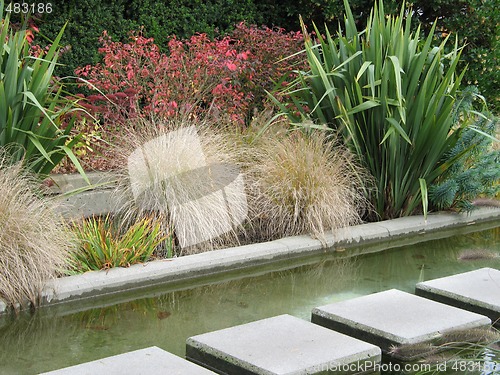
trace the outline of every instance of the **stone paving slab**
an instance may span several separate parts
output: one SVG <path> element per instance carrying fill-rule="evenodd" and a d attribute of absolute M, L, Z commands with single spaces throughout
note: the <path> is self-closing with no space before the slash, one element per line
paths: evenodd
<path fill-rule="evenodd" d="M 49 188 L 49 191 L 53 194 L 58 194 L 65 193 L 76 190 L 89 187 L 88 183 L 84 179 L 80 174 L 52 174 L 50 177 L 53 183 Z M 116 177 L 113 173 L 103 172 L 86 172 L 86 176 L 94 188 L 113 188 L 116 184 Z"/>
<path fill-rule="evenodd" d="M 92 190 L 90 191 L 86 191 L 76 195 L 72 195 L 58 198 L 60 204 L 57 208 L 58 213 L 67 219 L 79 219 L 83 217 L 87 217 L 105 215 L 114 211 L 117 206 L 117 200 L 113 190 Z"/>
<path fill-rule="evenodd" d="M 496 326 L 500 325 L 500 270 L 489 268 L 483 268 L 477 270 L 418 283 L 416 286 L 416 294 L 420 296 L 467 310 L 488 316 L 493 321 Z"/>
<path fill-rule="evenodd" d="M 257 374 L 276 375 L 295 374 L 325 374 L 332 371 L 337 374 L 370 373 L 379 365 L 381 358 L 381 351 L 378 347 L 316 325 L 304 320 L 288 315 L 282 315 L 241 325 L 188 338 L 186 348 L 186 358 L 220 373 L 239 375 Z"/>
<path fill-rule="evenodd" d="M 488 327 L 491 323 L 490 319 L 484 316 L 433 301 L 401 291 L 395 289 L 356 298 L 315 308 L 312 312 L 312 322 L 373 344 L 378 346 L 387 353 L 392 345 L 414 344 L 430 341 L 439 337 L 442 332 L 464 329 Z"/>
<path fill-rule="evenodd" d="M 157 347 L 151 347 L 122 354 L 113 356 L 90 362 L 45 373 L 45 375 L 125 375 L 129 374 L 140 375 L 209 375 L 215 373 L 163 350 Z"/>

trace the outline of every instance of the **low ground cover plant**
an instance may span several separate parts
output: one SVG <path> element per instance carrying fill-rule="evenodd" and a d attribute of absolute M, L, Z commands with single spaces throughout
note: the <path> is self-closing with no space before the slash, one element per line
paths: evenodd
<path fill-rule="evenodd" d="M 115 267 L 128 267 L 133 264 L 147 262 L 157 252 L 162 244 L 168 246 L 168 235 L 163 232 L 161 223 L 153 218 L 144 218 L 134 223 L 129 228 L 121 228 L 107 215 L 106 217 L 92 217 L 74 225 L 74 229 L 78 246 L 71 256 L 69 272 L 74 273 L 81 273 L 94 270 L 109 269 Z M 165 249 L 166 253 L 171 249 Z"/>
<path fill-rule="evenodd" d="M 2 16 L 0 27 L 0 147 L 10 154 L 11 162 L 21 162 L 34 173 L 46 177 L 65 156 L 70 158 L 78 169 L 83 173 L 82 169 L 71 149 L 78 140 L 78 134 L 70 138 L 74 122 L 73 113 L 78 110 L 75 101 L 65 97 L 63 93 L 63 84 L 55 78 L 53 74 L 58 60 L 60 50 L 59 43 L 64 31 L 64 27 L 48 49 L 44 50 L 31 48 L 33 34 L 28 32 L 26 25 L 14 32 L 10 24 L 10 13 L 4 11 L 4 1 L 0 2 L 0 12 Z"/>

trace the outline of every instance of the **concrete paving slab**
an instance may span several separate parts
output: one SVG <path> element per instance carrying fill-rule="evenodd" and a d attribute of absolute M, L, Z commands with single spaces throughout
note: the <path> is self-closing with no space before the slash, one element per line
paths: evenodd
<path fill-rule="evenodd" d="M 209 375 L 214 373 L 204 368 L 172 354 L 161 349 L 155 346 L 122 354 L 113 356 L 98 360 L 45 373 L 45 375 L 121 375 L 127 374 L 142 375 L 192 375 Z"/>
<path fill-rule="evenodd" d="M 418 283 L 416 286 L 416 294 L 420 296 L 461 308 L 487 316 L 493 321 L 496 326 L 500 325 L 500 270 L 489 268 L 483 268 L 477 270 L 441 278 Z"/>
<path fill-rule="evenodd" d="M 114 212 L 118 204 L 115 196 L 113 190 L 91 190 L 76 195 L 64 196 L 66 197 L 61 196 L 58 201 L 61 205 L 56 208 L 60 214 L 67 219 L 79 219 L 83 217 L 87 217 L 103 215 Z"/>
<path fill-rule="evenodd" d="M 392 345 L 416 344 L 431 341 L 439 337 L 441 333 L 461 329 L 489 327 L 491 321 L 487 317 L 430 300 L 408 293 L 394 289 L 356 298 L 316 308 L 312 310 L 312 322 L 373 344 L 378 346 L 387 353 Z"/>
<path fill-rule="evenodd" d="M 49 191 L 54 194 L 60 194 L 88 187 L 88 184 L 80 174 L 52 174 L 50 177 L 53 183 L 49 188 Z M 86 172 L 86 176 L 90 182 L 92 186 L 95 186 L 107 188 L 113 188 L 116 184 L 116 177 L 113 173 L 103 172 Z"/>
<path fill-rule="evenodd" d="M 245 324 L 188 338 L 186 349 L 186 358 L 210 368 L 219 373 L 243 375 L 254 374 L 279 375 L 292 374 L 296 375 L 305 374 L 322 374 L 332 372 L 339 374 L 370 373 L 380 364 L 381 356 L 380 348 L 289 315 L 282 315 Z"/>

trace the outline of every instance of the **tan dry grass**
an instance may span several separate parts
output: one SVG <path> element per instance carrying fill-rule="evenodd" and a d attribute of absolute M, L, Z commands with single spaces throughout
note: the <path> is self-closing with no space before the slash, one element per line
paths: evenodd
<path fill-rule="evenodd" d="M 53 202 L 42 198 L 36 182 L 27 173 L 23 171 L 20 164 L 8 165 L 4 156 L 0 153 L 0 297 L 16 309 L 28 301 L 34 305 L 38 305 L 41 289 L 47 280 L 55 276 L 65 267 L 69 253 L 74 245 L 70 231 L 60 216 L 55 213 Z"/>
<path fill-rule="evenodd" d="M 338 145 L 323 132 L 318 131 L 308 135 L 297 129 L 284 136 L 265 136 L 259 139 L 248 153 L 253 155 L 246 159 L 252 162 L 248 165 L 247 182 L 249 186 L 249 207 L 255 236 L 263 240 L 270 240 L 290 235 L 311 234 L 322 240 L 326 231 L 355 224 L 361 222 L 361 216 L 368 206 L 362 190 L 369 179 L 364 171 L 356 164 L 352 155 L 346 148 Z"/>
<path fill-rule="evenodd" d="M 125 223 L 147 215 L 163 217 L 167 232 L 173 228 L 177 239 L 176 254 L 181 255 L 239 244 L 237 233 L 241 232 L 241 227 L 236 224 L 229 226 L 227 210 L 221 208 L 231 202 L 232 211 L 229 216 L 242 217 L 246 216 L 246 197 L 234 189 L 226 187 L 238 172 L 238 147 L 229 135 L 206 122 L 195 123 L 186 119 L 167 122 L 144 122 L 134 125 L 122 138 L 119 152 L 122 168 L 118 175 L 119 184 L 116 193 L 120 198 L 120 213 Z M 131 157 L 134 152 L 147 163 L 131 163 Z M 220 195 L 210 193 L 223 187 L 226 195 L 222 200 Z M 205 238 L 205 241 L 188 245 L 191 238 Z M 174 132 L 185 132 L 186 137 L 170 137 Z M 142 187 L 148 184 L 148 189 L 138 194 Z M 187 238 L 186 247 L 179 242 Z M 174 209 L 175 205 L 182 206 L 182 210 Z M 214 168 L 203 168 L 204 164 Z M 194 169 L 199 172 L 191 173 Z"/>

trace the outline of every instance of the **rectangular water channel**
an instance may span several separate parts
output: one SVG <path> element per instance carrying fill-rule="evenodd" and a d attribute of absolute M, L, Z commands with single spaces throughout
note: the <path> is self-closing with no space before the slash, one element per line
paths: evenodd
<path fill-rule="evenodd" d="M 400 242 L 348 249 L 343 252 L 328 253 L 319 257 L 304 259 L 253 270 L 250 275 L 241 271 L 226 275 L 199 280 L 194 284 L 181 283 L 61 305 L 41 308 L 33 314 L 23 313 L 18 318 L 6 316 L 0 317 L 0 374 L 35 374 L 147 347 L 156 346 L 184 358 L 186 339 L 191 336 L 282 314 L 288 314 L 310 321 L 312 308 L 342 300 L 394 288 L 413 293 L 417 282 L 485 267 L 500 268 L 500 229 L 498 222 L 448 232 L 449 237 L 440 239 L 420 235 L 407 242 L 426 241 L 400 246 Z M 490 255 L 487 259 L 461 260 L 466 251 L 488 250 Z M 464 235 L 465 231 L 478 230 Z"/>

